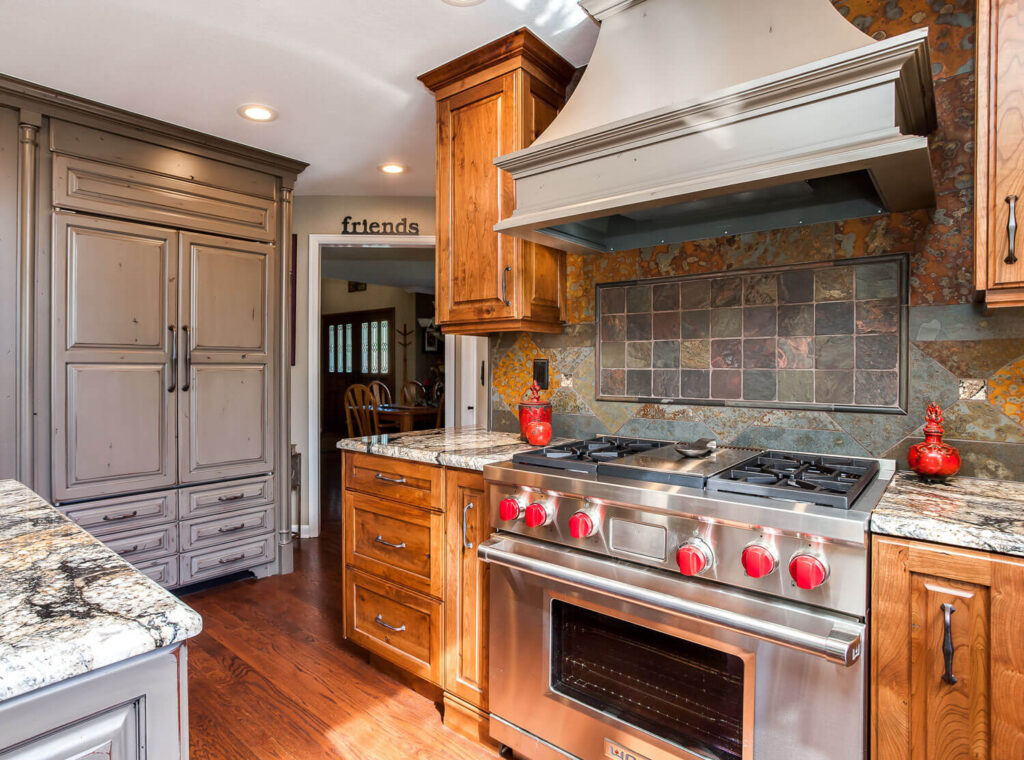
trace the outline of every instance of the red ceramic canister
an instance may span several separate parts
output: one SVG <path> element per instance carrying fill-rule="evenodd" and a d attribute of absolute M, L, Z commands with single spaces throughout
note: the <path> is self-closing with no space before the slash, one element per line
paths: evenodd
<path fill-rule="evenodd" d="M 535 422 L 545 422 L 550 425 L 552 418 L 552 408 L 550 402 L 523 402 L 519 404 L 519 419 L 521 436 L 524 440 L 528 440 L 527 428 L 530 423 Z"/>

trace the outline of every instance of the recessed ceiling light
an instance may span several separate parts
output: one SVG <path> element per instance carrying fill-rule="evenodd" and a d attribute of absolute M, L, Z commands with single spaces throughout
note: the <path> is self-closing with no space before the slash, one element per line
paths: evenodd
<path fill-rule="evenodd" d="M 406 172 L 406 167 L 397 163 L 385 163 L 379 167 L 381 172 L 387 174 L 400 174 Z"/>
<path fill-rule="evenodd" d="M 465 7 L 477 5 L 483 2 L 483 0 L 442 0 L 447 4 L 458 7 Z"/>
<path fill-rule="evenodd" d="M 244 104 L 237 109 L 240 116 L 253 121 L 262 122 L 274 121 L 278 115 L 277 111 L 267 105 L 254 103 Z"/>

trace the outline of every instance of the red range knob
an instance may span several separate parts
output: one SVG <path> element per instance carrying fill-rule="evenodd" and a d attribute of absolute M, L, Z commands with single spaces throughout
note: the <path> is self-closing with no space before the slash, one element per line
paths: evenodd
<path fill-rule="evenodd" d="M 513 521 L 519 518 L 521 513 L 521 508 L 519 502 L 513 498 L 505 498 L 499 502 L 499 516 L 502 521 Z"/>
<path fill-rule="evenodd" d="M 571 536 L 576 539 L 581 539 L 591 536 L 594 532 L 594 524 L 590 517 L 584 512 L 576 512 L 571 517 L 569 523 Z"/>
<path fill-rule="evenodd" d="M 741 557 L 741 561 L 747 575 L 753 578 L 762 578 L 774 572 L 778 564 L 777 558 L 769 547 L 759 544 L 751 544 L 744 548 Z"/>
<path fill-rule="evenodd" d="M 829 571 L 825 563 L 817 557 L 807 554 L 798 554 L 791 559 L 789 566 L 789 572 L 798 587 L 805 590 L 811 590 L 822 585 L 828 576 Z"/>
<path fill-rule="evenodd" d="M 526 509 L 525 518 L 525 522 L 528 527 L 532 528 L 541 526 L 549 522 L 548 513 L 544 506 L 539 503 L 531 503 Z"/>
<path fill-rule="evenodd" d="M 705 571 L 713 562 L 713 555 L 711 550 L 704 541 L 697 539 L 691 539 L 677 549 L 676 560 L 682 574 L 688 576 L 698 575 Z"/>

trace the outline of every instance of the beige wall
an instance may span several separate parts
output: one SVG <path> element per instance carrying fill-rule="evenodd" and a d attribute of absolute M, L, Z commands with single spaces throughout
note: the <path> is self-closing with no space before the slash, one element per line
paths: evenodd
<path fill-rule="evenodd" d="M 296 196 L 293 207 L 293 230 L 297 237 L 296 328 L 296 362 L 291 375 L 291 441 L 302 455 L 302 522 L 306 524 L 308 513 L 308 464 L 310 453 L 319 457 L 319 452 L 308 452 L 307 387 L 308 296 L 310 285 L 308 274 L 308 254 L 309 234 L 341 234 L 341 221 L 347 214 L 358 220 L 364 218 L 375 220 L 407 218 L 418 223 L 421 235 L 433 235 L 435 231 L 434 202 L 433 197 L 404 196 L 388 197 L 320 196 Z"/>

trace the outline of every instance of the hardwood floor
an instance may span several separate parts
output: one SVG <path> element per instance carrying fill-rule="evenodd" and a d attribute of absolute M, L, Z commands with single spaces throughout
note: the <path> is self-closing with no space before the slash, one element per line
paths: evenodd
<path fill-rule="evenodd" d="M 189 643 L 189 699 L 192 760 L 404 760 L 412 758 L 458 760 L 494 759 L 496 754 L 444 728 L 437 707 L 428 699 L 371 667 L 358 649 L 342 640 L 342 610 L 339 457 L 327 454 L 323 466 L 325 516 L 321 538 L 298 541 L 293 574 L 260 580 L 246 580 L 184 597 L 204 618 L 204 631 Z"/>

